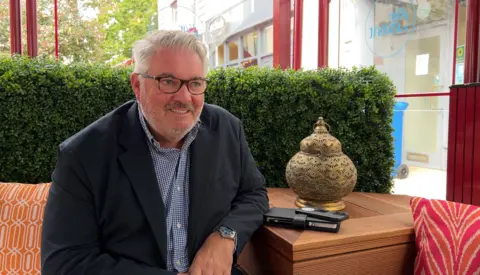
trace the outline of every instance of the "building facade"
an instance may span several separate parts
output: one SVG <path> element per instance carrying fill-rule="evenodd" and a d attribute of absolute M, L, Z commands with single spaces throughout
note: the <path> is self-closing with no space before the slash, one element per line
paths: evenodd
<path fill-rule="evenodd" d="M 159 29 L 179 29 L 184 31 L 193 32 L 208 46 L 210 64 L 210 68 L 221 67 L 246 67 L 254 65 L 273 67 L 273 28 L 272 24 L 273 12 L 273 1 L 257 0 L 232 0 L 226 1 L 204 0 L 158 0 L 159 20 Z"/>

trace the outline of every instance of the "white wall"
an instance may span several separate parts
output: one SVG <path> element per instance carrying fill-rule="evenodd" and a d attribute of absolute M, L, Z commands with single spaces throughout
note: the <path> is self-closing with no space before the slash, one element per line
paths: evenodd
<path fill-rule="evenodd" d="M 356 51 L 358 57 L 357 62 L 357 66 L 370 66 L 374 64 L 374 55 L 372 52 L 371 48 L 373 45 L 373 41 L 368 39 L 370 32 L 367 26 L 372 26 L 374 23 L 374 19 L 375 17 L 373 13 L 374 1 L 370 0 L 364 0 L 360 1 L 356 1 L 356 12 L 355 16 L 356 20 L 355 37 L 355 44 L 357 48 L 357 53 Z"/>
<path fill-rule="evenodd" d="M 339 31 L 340 26 L 339 22 L 340 10 L 340 0 L 331 0 L 329 6 L 329 22 L 328 37 L 329 41 L 328 42 L 328 66 L 332 68 L 337 68 L 339 65 Z"/>
<path fill-rule="evenodd" d="M 355 4 L 350 0 L 342 0 L 340 9 L 339 44 L 339 67 L 345 67 L 349 68 L 358 64 L 358 56 L 356 52 L 358 47 L 359 46 L 354 45 L 359 42 L 355 40 L 356 19 L 355 14 Z"/>
<path fill-rule="evenodd" d="M 304 0 L 303 12 L 302 33 L 302 55 L 301 64 L 303 69 L 308 70 L 317 68 L 318 56 L 318 32 L 319 0 Z"/>
<path fill-rule="evenodd" d="M 373 54 L 369 47 L 372 42 L 366 39 L 368 32 L 367 26 L 373 25 L 374 16 L 369 13 L 373 6 L 373 1 L 371 0 L 356 1 L 350 0 L 342 0 L 340 8 L 340 23 L 339 62 L 339 66 L 347 68 L 373 65 Z"/>
<path fill-rule="evenodd" d="M 319 28 L 318 24 L 319 14 L 319 0 L 304 0 L 303 15 L 302 51 L 302 61 L 301 59 L 302 68 L 306 70 L 316 69 L 318 64 L 318 34 Z M 332 0 L 329 5 L 329 23 L 328 54 L 328 63 L 329 67 L 338 67 L 339 47 L 339 14 L 340 8 L 339 4 L 340 0 Z"/>
<path fill-rule="evenodd" d="M 193 27 L 196 20 L 195 16 L 196 17 L 194 4 L 195 0 L 177 0 L 177 21 L 176 28 L 181 28 L 179 29 Z"/>
<path fill-rule="evenodd" d="M 170 7 L 171 0 L 158 0 L 157 4 L 158 16 L 158 28 L 161 29 L 168 29 L 172 27 L 173 25 L 172 10 Z"/>

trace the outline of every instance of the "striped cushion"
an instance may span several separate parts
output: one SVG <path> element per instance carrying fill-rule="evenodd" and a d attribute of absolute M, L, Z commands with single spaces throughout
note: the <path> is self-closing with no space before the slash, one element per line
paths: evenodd
<path fill-rule="evenodd" d="M 440 200 L 430 200 L 423 198 L 413 197 L 410 202 L 413 215 L 416 240 L 417 253 L 414 275 L 445 274 L 457 275 L 464 274 L 480 274 L 480 207 L 458 203 Z"/>
<path fill-rule="evenodd" d="M 40 257 L 41 229 L 43 218 L 43 212 L 47 197 L 50 184 L 36 184 L 0 183 L 0 274 L 40 275 Z"/>

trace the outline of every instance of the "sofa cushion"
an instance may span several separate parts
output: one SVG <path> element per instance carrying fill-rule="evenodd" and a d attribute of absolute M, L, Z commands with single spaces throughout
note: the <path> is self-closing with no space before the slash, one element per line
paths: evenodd
<path fill-rule="evenodd" d="M 50 184 L 30 184 L 8 183 L 0 183 L 0 274 L 5 274 L 40 275 L 40 259 L 41 231 L 44 207 L 48 194 Z"/>
<path fill-rule="evenodd" d="M 417 253 L 415 264 L 414 275 L 433 274 L 480 274 L 480 207 L 464 204 L 441 200 L 431 200 L 417 197 L 413 197 L 410 202 L 413 214 Z"/>

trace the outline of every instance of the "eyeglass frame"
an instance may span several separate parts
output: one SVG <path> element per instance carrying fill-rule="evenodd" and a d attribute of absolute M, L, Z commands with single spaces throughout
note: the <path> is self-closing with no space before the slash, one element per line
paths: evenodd
<path fill-rule="evenodd" d="M 193 95 L 201 95 L 205 93 L 206 92 L 209 81 L 208 79 L 201 77 L 196 77 L 188 80 L 180 79 L 170 74 L 163 74 L 156 76 L 144 73 L 134 73 L 137 75 L 157 81 L 157 87 L 160 91 L 160 80 L 166 78 L 172 78 L 180 81 L 181 84 L 177 90 L 173 92 L 163 92 L 162 90 L 162 93 L 169 94 L 174 94 L 178 92 L 184 85 L 185 84 L 187 84 L 186 87 L 189 93 Z M 196 80 L 200 80 L 205 81 L 206 86 L 204 91 L 201 93 L 192 93 L 189 88 L 189 85 L 188 85 L 190 81 L 194 81 Z"/>

